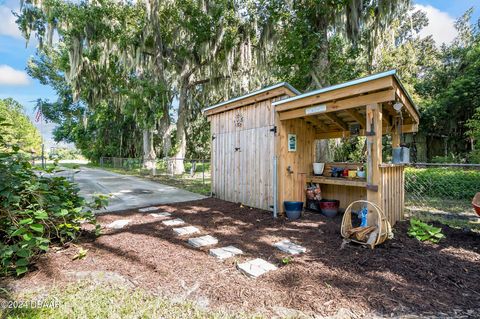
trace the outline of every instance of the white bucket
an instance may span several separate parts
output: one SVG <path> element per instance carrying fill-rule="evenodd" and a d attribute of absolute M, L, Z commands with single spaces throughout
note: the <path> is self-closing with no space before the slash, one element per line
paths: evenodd
<path fill-rule="evenodd" d="M 313 163 L 313 170 L 315 175 L 319 175 L 323 174 L 325 163 Z"/>

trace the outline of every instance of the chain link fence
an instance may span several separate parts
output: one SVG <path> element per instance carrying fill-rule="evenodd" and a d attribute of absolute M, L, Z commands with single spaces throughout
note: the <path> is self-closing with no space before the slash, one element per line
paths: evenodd
<path fill-rule="evenodd" d="M 210 195 L 210 183 L 211 179 L 210 168 L 210 159 L 169 158 L 156 159 L 154 165 L 149 168 L 145 168 L 143 158 L 138 158 L 101 157 L 99 160 L 99 166 L 103 168 L 126 172 L 130 174 L 141 175 L 163 183 L 206 195 Z"/>
<path fill-rule="evenodd" d="M 419 216 L 427 214 L 444 218 L 473 220 L 477 218 L 471 203 L 473 198 L 477 192 L 480 192 L 480 165 L 470 164 L 447 164 L 417 163 L 408 165 L 405 170 L 405 206 L 407 214 L 414 216 Z"/>
<path fill-rule="evenodd" d="M 210 159 L 198 159 L 176 158 L 164 158 L 155 160 L 155 167 L 148 169 L 144 167 L 144 163 L 142 158 L 130 158 L 108 157 L 101 157 L 99 161 L 100 167 L 118 169 L 128 171 L 136 171 L 150 175 L 168 175 L 173 177 L 186 178 L 184 177 L 199 178 L 203 180 L 210 177 Z"/>
<path fill-rule="evenodd" d="M 413 216 L 430 215 L 449 218 L 477 219 L 471 203 L 476 193 L 480 191 L 480 165 L 472 164 L 449 164 L 417 163 L 408 165 L 405 169 L 405 207 L 407 215 Z M 143 175 L 172 185 L 181 187 L 207 195 L 210 195 L 210 183 L 211 179 L 209 159 L 165 158 L 155 160 L 155 168 L 145 170 L 142 158 L 131 158 L 101 157 L 99 163 L 101 167 L 125 171 L 129 173 Z M 178 171 L 183 163 L 183 174 Z"/>

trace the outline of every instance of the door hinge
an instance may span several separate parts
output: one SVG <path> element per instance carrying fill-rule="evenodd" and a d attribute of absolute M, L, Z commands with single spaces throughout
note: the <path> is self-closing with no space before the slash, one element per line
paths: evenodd
<path fill-rule="evenodd" d="M 240 147 L 235 147 L 235 151 L 240 151 Z"/>
<path fill-rule="evenodd" d="M 269 130 L 272 132 L 277 133 L 277 126 L 275 126 Z"/>
<path fill-rule="evenodd" d="M 212 135 L 212 140 L 213 140 L 217 137 L 215 135 Z"/>

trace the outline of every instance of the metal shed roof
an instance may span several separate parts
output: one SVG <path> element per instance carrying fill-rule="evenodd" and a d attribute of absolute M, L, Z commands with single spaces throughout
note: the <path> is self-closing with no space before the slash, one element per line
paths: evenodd
<path fill-rule="evenodd" d="M 203 109 L 202 112 L 205 112 L 209 110 L 235 102 L 250 97 L 269 91 L 283 86 L 287 88 L 291 91 L 296 94 L 301 94 L 301 92 L 296 89 L 288 83 L 286 82 L 281 82 L 261 89 L 256 91 L 254 91 L 244 95 L 230 99 L 226 101 L 210 106 Z"/>
<path fill-rule="evenodd" d="M 354 80 L 335 85 L 330 86 L 316 90 L 285 99 L 271 103 L 275 106 L 307 97 L 327 92 L 347 87 L 367 82 L 381 78 L 390 76 L 394 76 L 397 81 L 406 95 L 409 101 L 414 107 L 418 114 L 418 109 L 408 93 L 405 89 L 399 78 L 397 74 L 397 70 L 396 69 L 368 76 Z"/>

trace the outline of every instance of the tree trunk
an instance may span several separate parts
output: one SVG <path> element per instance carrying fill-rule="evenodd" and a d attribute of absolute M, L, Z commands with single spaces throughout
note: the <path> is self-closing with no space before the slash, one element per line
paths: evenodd
<path fill-rule="evenodd" d="M 329 140 L 317 140 L 316 143 L 316 150 L 315 154 L 316 162 L 322 163 L 331 162 L 333 161 L 333 159 L 328 141 Z"/>
<path fill-rule="evenodd" d="M 171 142 L 172 137 L 172 133 L 175 127 L 175 126 L 170 124 L 163 133 L 162 140 L 162 153 L 164 157 L 169 157 L 170 151 L 172 148 L 172 140 Z"/>
<path fill-rule="evenodd" d="M 151 170 L 152 174 L 155 174 L 156 164 L 156 155 L 154 150 L 153 141 L 153 132 L 152 130 L 144 129 L 143 132 L 143 168 Z"/>
<path fill-rule="evenodd" d="M 159 130 L 159 135 L 162 139 L 162 155 L 164 159 L 170 156 L 170 151 L 172 147 L 172 143 L 171 140 L 173 131 L 175 127 L 171 122 L 169 115 L 169 104 L 165 104 L 163 108 L 163 115 L 158 124 Z"/>
<path fill-rule="evenodd" d="M 184 160 L 186 153 L 187 146 L 186 141 L 186 133 L 187 101 L 187 95 L 188 81 L 181 81 L 183 82 L 180 89 L 178 115 L 176 128 L 177 128 L 176 134 L 177 146 L 177 153 L 175 154 L 174 167 L 174 174 L 183 174 L 185 170 L 184 165 Z"/>

